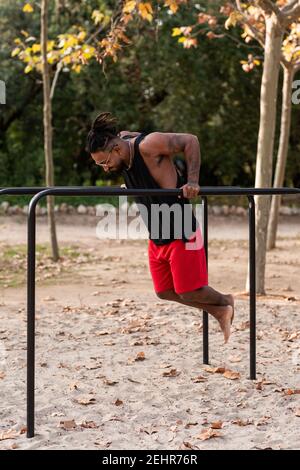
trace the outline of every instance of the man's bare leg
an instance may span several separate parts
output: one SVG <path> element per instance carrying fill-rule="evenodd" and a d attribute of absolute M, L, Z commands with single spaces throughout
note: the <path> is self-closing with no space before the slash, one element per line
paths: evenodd
<path fill-rule="evenodd" d="M 159 298 L 166 300 L 175 301 L 182 304 L 207 311 L 209 313 L 219 322 L 221 329 L 224 335 L 224 340 L 226 344 L 230 335 L 230 326 L 232 322 L 234 314 L 234 299 L 231 294 L 227 295 L 222 294 L 210 287 L 206 286 L 205 287 L 186 293 L 180 295 L 176 294 L 174 290 L 168 290 L 157 294 Z"/>

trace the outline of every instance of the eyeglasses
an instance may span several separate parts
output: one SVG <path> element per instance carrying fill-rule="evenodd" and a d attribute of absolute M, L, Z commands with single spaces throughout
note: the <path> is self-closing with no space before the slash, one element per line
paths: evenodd
<path fill-rule="evenodd" d="M 113 152 L 114 147 L 109 151 L 108 156 L 105 161 L 104 163 L 96 162 L 95 162 L 97 166 L 101 166 L 102 168 L 107 167 L 107 164 L 110 157 L 112 150 Z"/>

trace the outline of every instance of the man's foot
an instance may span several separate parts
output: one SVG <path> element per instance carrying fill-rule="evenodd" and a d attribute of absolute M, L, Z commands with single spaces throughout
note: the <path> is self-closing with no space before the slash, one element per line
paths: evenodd
<path fill-rule="evenodd" d="M 232 312 L 231 323 L 231 324 L 233 323 L 234 315 L 234 299 L 233 295 L 230 294 L 227 296 L 229 301 L 229 305 L 231 305 L 233 310 Z"/>
<path fill-rule="evenodd" d="M 231 326 L 234 313 L 234 311 L 233 306 L 229 305 L 226 307 L 222 307 L 223 312 L 222 313 L 218 318 L 216 317 L 219 323 L 224 336 L 224 343 L 226 344 L 228 341 L 230 336 L 231 330 Z"/>

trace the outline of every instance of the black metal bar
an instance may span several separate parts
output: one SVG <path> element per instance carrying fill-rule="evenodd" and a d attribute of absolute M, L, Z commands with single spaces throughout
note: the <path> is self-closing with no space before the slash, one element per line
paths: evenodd
<path fill-rule="evenodd" d="M 27 437 L 30 438 L 34 436 L 35 395 L 34 397 L 35 381 L 35 267 L 36 245 L 36 209 L 37 199 L 36 196 L 30 202 L 28 214 L 28 244 L 27 279 Z"/>
<path fill-rule="evenodd" d="M 203 364 L 209 364 L 209 327 L 208 312 L 204 310 L 203 313 Z M 204 242 L 204 246 L 206 255 L 207 271 L 208 269 L 208 216 L 207 197 L 203 196 L 202 198 L 204 202 L 204 208 L 203 219 L 204 231 L 203 236 Z"/>
<path fill-rule="evenodd" d="M 248 196 L 249 206 L 249 288 L 250 294 L 249 298 L 250 320 L 250 379 L 255 381 L 256 377 L 256 243 L 255 220 L 255 201 L 253 196 Z"/>
<path fill-rule="evenodd" d="M 131 195 L 135 196 L 152 195 L 182 195 L 182 189 L 123 189 L 118 187 L 30 187 L 20 188 L 0 188 L 0 195 L 34 194 L 29 206 L 28 219 L 28 255 L 27 316 L 28 321 L 27 328 L 27 437 L 34 437 L 34 414 L 35 396 L 34 392 L 35 382 L 35 267 L 36 205 L 41 198 L 50 195 L 93 195 L 97 196 L 112 195 Z M 291 194 L 300 195 L 300 188 L 266 188 L 202 187 L 199 193 L 202 197 L 209 195 L 247 195 L 249 202 L 249 266 L 250 288 L 250 378 L 255 380 L 256 374 L 256 274 L 255 251 L 255 208 L 254 195 Z M 203 337 L 203 356 L 203 361 L 208 360 L 208 325 L 203 326 L 203 332 L 207 331 L 207 337 Z M 207 248 L 207 219 L 206 217 L 204 234 L 206 254 L 208 257 Z"/>
<path fill-rule="evenodd" d="M 52 195 L 134 195 L 181 195 L 181 189 L 132 189 L 120 188 L 119 186 L 111 187 L 75 187 L 56 186 L 54 187 L 40 187 L 0 188 L 0 195 L 5 194 L 13 195 L 22 194 L 36 194 L 47 190 Z M 200 196 L 211 195 L 264 195 L 289 194 L 300 195 L 300 188 L 246 188 L 225 186 L 223 187 L 201 187 L 199 194 Z"/>

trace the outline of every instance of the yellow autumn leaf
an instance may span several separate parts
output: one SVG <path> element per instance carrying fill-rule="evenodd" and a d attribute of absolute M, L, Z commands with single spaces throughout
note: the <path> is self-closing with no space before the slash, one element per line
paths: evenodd
<path fill-rule="evenodd" d="M 49 52 L 53 50 L 55 43 L 55 41 L 53 40 L 51 40 L 47 42 L 47 52 Z"/>
<path fill-rule="evenodd" d="M 184 43 L 186 41 L 186 37 L 183 36 L 179 38 L 178 41 L 180 43 Z"/>
<path fill-rule="evenodd" d="M 29 33 L 27 31 L 23 30 L 21 30 L 21 34 L 27 38 L 29 35 Z"/>
<path fill-rule="evenodd" d="M 179 7 L 178 2 L 175 0 L 165 0 L 164 5 L 164 6 L 169 8 L 172 12 L 174 14 L 176 13 Z"/>
<path fill-rule="evenodd" d="M 261 62 L 259 61 L 261 60 L 256 59 L 252 62 L 257 66 L 259 66 Z"/>
<path fill-rule="evenodd" d="M 32 47 L 32 52 L 34 53 L 39 52 L 41 51 L 41 47 L 40 44 L 33 44 Z"/>
<path fill-rule="evenodd" d="M 173 37 L 178 36 L 182 34 L 181 28 L 176 27 L 172 29 L 172 35 Z"/>
<path fill-rule="evenodd" d="M 101 23 L 104 18 L 104 14 L 102 13 L 98 10 L 94 10 L 92 13 L 92 19 L 93 19 L 95 24 L 97 25 L 97 24 Z"/>
<path fill-rule="evenodd" d="M 33 70 L 32 66 L 31 65 L 27 65 L 24 71 L 25 74 L 27 74 Z"/>
<path fill-rule="evenodd" d="M 92 58 L 94 56 L 95 52 L 95 48 L 94 48 L 90 46 L 86 46 L 83 50 L 82 55 L 84 59 L 88 60 Z"/>
<path fill-rule="evenodd" d="M 64 56 L 62 60 L 65 65 L 67 65 L 71 63 L 71 59 L 70 55 L 65 55 L 67 56 Z"/>
<path fill-rule="evenodd" d="M 123 12 L 126 13 L 130 13 L 135 9 L 136 5 L 137 2 L 134 0 L 129 0 L 131 1 L 126 1 L 126 2 L 123 8 Z"/>
<path fill-rule="evenodd" d="M 193 38 L 186 38 L 183 44 L 184 48 L 191 48 L 192 46 L 197 47 L 197 39 Z"/>
<path fill-rule="evenodd" d="M 26 3 L 23 8 L 23 12 L 28 13 L 32 13 L 34 10 L 31 4 L 27 3 Z"/>
<path fill-rule="evenodd" d="M 87 34 L 86 31 L 81 31 L 78 35 L 77 37 L 79 41 L 84 41 L 84 38 L 85 40 Z"/>
<path fill-rule="evenodd" d="M 138 8 L 139 12 L 143 19 L 145 19 L 151 22 L 153 18 L 152 13 L 153 13 L 152 6 L 151 4 L 147 2 L 148 3 L 140 3 L 138 4 Z"/>
<path fill-rule="evenodd" d="M 237 22 L 242 19 L 242 15 L 238 12 L 234 11 L 232 12 L 231 12 L 225 23 L 225 29 L 229 30 L 230 26 L 236 26 Z"/>
<path fill-rule="evenodd" d="M 18 48 L 14 48 L 11 54 L 12 57 L 14 57 L 20 53 L 21 49 L 17 47 Z"/>
<path fill-rule="evenodd" d="M 71 68 L 77 73 L 80 73 L 81 69 L 81 65 L 79 64 L 75 65 Z"/>
<path fill-rule="evenodd" d="M 15 38 L 17 39 L 14 39 L 14 43 L 18 45 L 21 44 L 21 40 L 19 38 Z"/>

